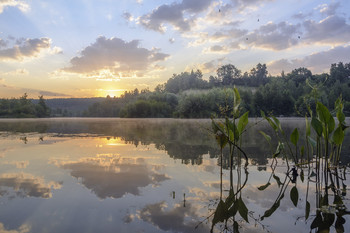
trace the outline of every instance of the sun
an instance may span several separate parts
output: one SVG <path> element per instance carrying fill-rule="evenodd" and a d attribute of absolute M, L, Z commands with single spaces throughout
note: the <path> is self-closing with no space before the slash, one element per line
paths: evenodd
<path fill-rule="evenodd" d="M 99 96 L 103 97 L 107 97 L 108 96 L 112 98 L 115 97 L 120 97 L 122 93 L 123 94 L 125 90 L 123 89 L 103 89 L 99 90 Z"/>

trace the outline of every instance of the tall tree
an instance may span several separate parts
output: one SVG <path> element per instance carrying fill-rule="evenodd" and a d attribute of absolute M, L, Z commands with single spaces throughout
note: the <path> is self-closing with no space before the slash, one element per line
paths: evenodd
<path fill-rule="evenodd" d="M 242 78 L 241 77 L 241 71 L 231 64 L 227 64 L 220 67 L 217 71 L 217 76 L 221 81 L 224 86 L 236 84 L 234 83 L 234 79 Z"/>

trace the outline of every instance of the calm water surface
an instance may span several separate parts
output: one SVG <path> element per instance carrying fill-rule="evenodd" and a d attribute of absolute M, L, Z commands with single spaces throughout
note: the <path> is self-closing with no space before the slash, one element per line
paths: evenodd
<path fill-rule="evenodd" d="M 188 232 L 210 232 L 213 214 L 218 204 L 222 185 L 222 196 L 228 196 L 230 172 L 224 168 L 222 183 L 220 181 L 219 151 L 212 134 L 207 130 L 210 126 L 210 120 L 142 119 L 76 119 L 48 119 L 0 120 L 0 232 Z M 291 182 L 290 176 L 286 176 L 286 167 L 284 161 L 279 160 L 273 174 L 271 167 L 271 152 L 258 130 L 270 131 L 263 122 L 252 128 L 246 133 L 243 146 L 250 159 L 248 169 L 237 166 L 233 172 L 234 187 L 241 185 L 246 180 L 241 196 L 249 211 L 247 224 L 238 214 L 236 218 L 240 232 L 310 232 L 312 226 L 319 223 L 316 205 L 316 184 L 298 176 L 295 183 Z M 330 232 L 336 232 L 335 228 L 350 232 L 349 201 L 349 192 L 350 182 L 345 178 L 341 183 L 343 192 L 341 196 L 344 205 L 342 213 L 331 208 L 325 212 L 334 217 Z M 281 120 L 288 133 L 296 127 L 302 128 L 304 124 L 300 119 Z M 346 135 L 343 151 L 343 164 L 349 163 L 349 135 Z M 276 202 L 281 196 L 282 191 L 285 196 L 280 199 L 278 208 L 268 217 L 261 218 Z M 294 205 L 290 197 L 292 187 L 298 187 L 298 205 Z M 214 228 L 215 233 L 224 230 L 224 224 L 217 224 Z M 310 203 L 310 214 L 306 220 L 305 215 L 307 201 Z M 262 190 L 257 189 L 270 182 L 266 189 Z M 335 198 L 330 193 L 330 203 Z M 349 170 L 345 170 L 344 176 L 348 175 Z"/>

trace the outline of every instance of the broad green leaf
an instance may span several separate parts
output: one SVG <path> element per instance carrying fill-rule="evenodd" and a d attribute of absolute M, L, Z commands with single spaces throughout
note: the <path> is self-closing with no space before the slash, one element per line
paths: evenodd
<path fill-rule="evenodd" d="M 212 126 L 214 133 L 217 133 L 219 130 L 221 133 L 225 133 L 224 127 L 225 128 L 222 122 L 215 122 L 214 118 L 213 120 L 212 118 Z"/>
<path fill-rule="evenodd" d="M 269 186 L 272 184 L 269 182 L 268 183 L 257 188 L 261 191 L 264 190 Z"/>
<path fill-rule="evenodd" d="M 241 197 L 237 200 L 239 204 L 238 205 L 238 210 L 241 216 L 245 221 L 249 223 L 248 216 L 248 210 Z"/>
<path fill-rule="evenodd" d="M 249 112 L 247 112 L 243 114 L 240 118 L 237 126 L 239 134 L 242 134 L 244 130 L 248 123 L 248 116 Z"/>
<path fill-rule="evenodd" d="M 239 204 L 237 200 L 235 201 L 234 201 L 232 206 L 229 210 L 229 217 L 234 217 L 236 214 L 237 213 Z"/>
<path fill-rule="evenodd" d="M 323 128 L 322 124 L 317 118 L 313 117 L 311 121 L 311 124 L 314 129 L 319 137 L 321 137 L 322 136 Z"/>
<path fill-rule="evenodd" d="M 299 133 L 297 128 L 296 127 L 290 136 L 290 139 L 292 143 L 296 146 L 299 139 Z"/>
<path fill-rule="evenodd" d="M 340 97 L 336 100 L 335 105 L 337 110 L 337 114 L 336 115 L 339 122 L 342 123 L 345 121 L 345 114 L 343 112 L 343 107 L 344 109 L 342 98 Z"/>
<path fill-rule="evenodd" d="M 279 130 L 282 132 L 282 128 L 280 122 L 275 116 L 271 116 L 271 117 L 274 121 Z"/>
<path fill-rule="evenodd" d="M 333 117 L 331 116 L 329 120 L 328 128 L 328 132 L 329 134 L 334 130 L 335 126 L 335 121 Z"/>
<path fill-rule="evenodd" d="M 215 213 L 212 222 L 212 227 L 219 222 L 222 222 L 227 219 L 228 212 L 225 204 L 221 199 L 215 211 Z"/>
<path fill-rule="evenodd" d="M 318 115 L 321 122 L 323 122 L 325 124 L 329 124 L 330 118 L 332 118 L 332 117 L 329 111 L 326 106 L 324 106 L 321 102 L 317 102 L 316 109 Z"/>
<path fill-rule="evenodd" d="M 228 141 L 228 140 L 227 136 L 221 133 L 217 133 L 215 136 L 217 143 L 220 147 L 221 149 L 224 148 Z"/>
<path fill-rule="evenodd" d="M 310 204 L 307 200 L 306 202 L 305 216 L 305 220 L 307 220 L 309 216 L 310 212 Z"/>
<path fill-rule="evenodd" d="M 297 186 L 293 186 L 293 187 L 290 192 L 290 197 L 295 207 L 297 206 L 299 196 L 298 195 L 298 191 L 296 187 Z"/>
<path fill-rule="evenodd" d="M 274 130 L 275 131 L 277 132 L 278 131 L 278 127 L 270 118 L 266 117 L 265 119 L 267 120 L 270 125 Z"/>
<path fill-rule="evenodd" d="M 281 199 L 284 197 L 284 194 L 282 193 L 281 197 L 276 201 L 270 209 L 266 210 L 264 214 L 261 218 L 261 220 L 265 220 L 263 219 L 270 216 L 279 208 Z"/>
<path fill-rule="evenodd" d="M 336 145 L 340 146 L 343 142 L 345 134 L 344 136 L 344 132 L 341 126 L 340 126 L 334 131 L 333 136 L 333 141 Z"/>
<path fill-rule="evenodd" d="M 339 122 L 342 123 L 345 121 L 345 114 L 341 111 L 343 110 L 338 109 L 337 114 L 336 115 Z"/>
<path fill-rule="evenodd" d="M 262 131 L 259 131 L 259 133 L 263 135 L 266 140 L 270 143 L 271 141 L 271 137 Z"/>

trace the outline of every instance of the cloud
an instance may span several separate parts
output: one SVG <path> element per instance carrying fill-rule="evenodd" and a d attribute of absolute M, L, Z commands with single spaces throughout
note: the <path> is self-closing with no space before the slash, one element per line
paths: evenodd
<path fill-rule="evenodd" d="M 39 90 L 39 92 L 38 90 L 39 94 L 47 97 L 59 97 L 57 96 L 62 97 L 68 97 L 71 95 L 67 95 L 62 93 L 47 91 L 43 91 Z"/>
<path fill-rule="evenodd" d="M 296 68 L 305 67 L 309 69 L 314 73 L 320 73 L 329 71 L 331 63 L 337 63 L 341 61 L 346 62 L 350 62 L 349 53 L 350 55 L 350 46 L 339 46 L 329 50 L 316 53 L 310 55 L 303 58 L 297 59 L 282 59 L 274 61 L 268 63 L 268 67 L 269 73 L 274 74 L 280 74 L 281 71 L 289 72 Z"/>
<path fill-rule="evenodd" d="M 6 47 L 8 43 L 8 42 L 4 40 L 1 38 L 0 39 L 0 50 L 2 47 Z"/>
<path fill-rule="evenodd" d="M 81 56 L 74 57 L 70 61 L 71 66 L 69 67 L 63 68 L 63 71 L 75 73 L 90 74 L 99 73 L 100 70 L 109 70 L 116 75 L 121 72 L 125 73 L 129 76 L 137 71 L 145 71 L 152 67 L 156 62 L 164 60 L 170 56 L 164 53 L 160 53 L 158 49 L 147 50 L 149 49 L 139 47 L 139 40 L 134 40 L 127 42 L 118 38 L 111 38 L 109 39 L 102 36 L 97 38 L 96 42 L 87 47 L 81 51 Z"/>
<path fill-rule="evenodd" d="M 298 42 L 298 37 L 300 30 L 300 24 L 296 25 L 288 24 L 285 22 L 281 22 L 277 24 L 272 22 L 269 23 L 262 26 L 258 29 L 246 35 L 245 43 L 257 47 L 266 49 L 277 50 L 281 50 L 286 49 L 297 44 Z"/>
<path fill-rule="evenodd" d="M 335 45 L 342 43 L 348 43 L 350 40 L 350 25 L 346 22 L 345 18 L 340 17 L 333 15 L 335 16 L 330 16 L 319 22 L 316 22 L 312 20 L 308 20 L 303 23 L 303 25 L 306 31 L 305 35 L 302 37 L 309 43 L 317 43 Z"/>
<path fill-rule="evenodd" d="M 51 39 L 49 38 L 37 38 L 33 39 L 25 39 L 27 40 L 17 42 L 12 48 L 8 48 L 2 49 L 0 51 L 0 60 L 6 61 L 7 60 L 15 60 L 20 61 L 24 59 L 25 58 L 37 57 L 43 50 L 46 50 L 50 48 L 51 44 Z"/>
<path fill-rule="evenodd" d="M 337 10 L 340 6 L 340 2 L 333 2 L 328 5 L 326 4 L 319 5 L 316 9 L 319 9 L 319 12 L 327 16 L 335 15 Z"/>
<path fill-rule="evenodd" d="M 173 26 L 177 30 L 184 32 L 190 30 L 194 23 L 194 19 L 190 17 L 185 17 L 185 13 L 199 13 L 208 8 L 212 0 L 204 0 L 200 1 L 192 0 L 184 0 L 180 3 L 173 3 L 169 5 L 165 4 L 160 6 L 152 11 L 151 13 L 144 15 L 139 18 L 139 23 L 146 28 L 150 30 L 158 31 L 159 32 L 164 33 L 166 30 L 165 24 L 167 23 Z"/>
<path fill-rule="evenodd" d="M 104 199 L 108 197 L 119 198 L 128 193 L 139 196 L 140 192 L 139 188 L 152 184 L 156 185 L 165 180 L 169 179 L 166 175 L 157 173 L 148 168 L 147 163 L 142 158 L 129 159 L 117 158 L 106 156 L 101 156 L 98 158 L 88 158 L 75 162 L 67 162 L 57 163 L 60 167 L 71 170 L 71 176 L 78 178 L 82 178 L 82 184 L 93 191 L 99 198 Z"/>
<path fill-rule="evenodd" d="M 28 4 L 22 1 L 12 0 L 1 0 L 0 3 L 0 14 L 2 13 L 5 8 L 10 7 L 16 7 L 22 11 L 23 12 L 27 12 L 30 8 Z"/>
<path fill-rule="evenodd" d="M 1 164 L 7 164 L 16 166 L 16 168 L 20 168 L 21 169 L 25 168 L 29 165 L 29 161 L 14 161 L 8 162 L 10 161 L 6 161 Z"/>
<path fill-rule="evenodd" d="M 299 12 L 297 13 L 292 15 L 292 18 L 299 20 L 305 20 L 307 17 L 312 16 L 312 12 L 308 13 Z"/>
<path fill-rule="evenodd" d="M 216 72 L 217 69 L 222 63 L 225 59 L 225 57 L 220 58 L 216 59 L 200 64 L 198 64 L 195 66 L 204 73 L 209 73 Z M 190 70 L 190 68 L 188 67 L 185 69 Z"/>
<path fill-rule="evenodd" d="M 15 191 L 14 194 L 19 197 L 34 197 L 49 198 L 52 196 L 51 189 L 61 189 L 61 184 L 57 182 L 49 182 L 47 185 L 41 177 L 36 177 L 30 174 L 21 173 L 17 173 L 11 174 L 7 174 L 2 174 L 0 177 L 0 187 L 2 188 L 7 187 L 11 188 Z M 9 194 L 7 190 L 5 194 Z"/>
<path fill-rule="evenodd" d="M 24 69 L 16 69 L 16 70 L 8 72 L 2 73 L 5 75 L 9 75 L 13 76 L 11 75 L 15 76 L 22 75 L 27 75 L 29 74 L 28 70 Z"/>
<path fill-rule="evenodd" d="M 216 45 L 212 46 L 203 50 L 203 53 L 210 54 L 208 53 L 213 54 L 226 54 L 230 52 L 230 49 L 228 47 L 220 45 Z"/>
<path fill-rule="evenodd" d="M 265 2 L 275 1 L 273 0 L 231 0 L 236 10 L 240 12 L 241 11 L 245 10 L 247 8 L 257 9 L 260 6 Z"/>
<path fill-rule="evenodd" d="M 122 16 L 126 21 L 130 22 L 134 20 L 133 16 L 128 12 L 124 12 L 122 15 Z"/>

